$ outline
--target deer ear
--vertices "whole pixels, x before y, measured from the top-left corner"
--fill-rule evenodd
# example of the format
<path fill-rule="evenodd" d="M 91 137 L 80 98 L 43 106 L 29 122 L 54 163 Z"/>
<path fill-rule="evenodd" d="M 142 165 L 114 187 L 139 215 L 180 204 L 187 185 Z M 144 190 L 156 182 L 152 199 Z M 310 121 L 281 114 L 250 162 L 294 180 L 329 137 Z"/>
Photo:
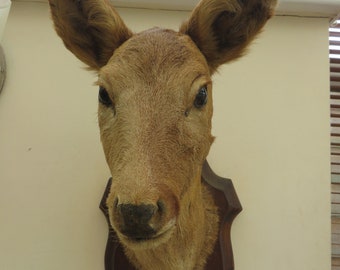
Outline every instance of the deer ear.
<path fill-rule="evenodd" d="M 273 15 L 277 0 L 202 0 L 193 11 L 190 18 L 187 22 L 183 23 L 180 29 L 181 33 L 189 35 L 196 44 L 206 58 L 212 73 L 222 64 L 242 56 L 246 48 L 260 31 L 268 19 Z"/>
<path fill-rule="evenodd" d="M 98 70 L 108 62 L 114 51 L 124 42 L 132 36 L 131 32 L 125 25 L 123 21 L 108 0 L 49 0 L 52 17 L 56 31 L 63 41 L 66 47 L 77 57 L 83 62 L 88 65 L 91 69 Z"/>

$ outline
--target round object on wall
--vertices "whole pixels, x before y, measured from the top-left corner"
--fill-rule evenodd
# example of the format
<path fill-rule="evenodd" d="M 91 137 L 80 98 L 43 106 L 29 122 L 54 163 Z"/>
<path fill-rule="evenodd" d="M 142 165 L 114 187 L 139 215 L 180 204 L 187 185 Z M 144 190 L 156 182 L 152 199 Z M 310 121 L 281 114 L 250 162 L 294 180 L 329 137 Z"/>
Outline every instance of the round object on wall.
<path fill-rule="evenodd" d="M 6 64 L 4 52 L 2 46 L 0 46 L 0 94 L 3 88 L 6 76 Z"/>

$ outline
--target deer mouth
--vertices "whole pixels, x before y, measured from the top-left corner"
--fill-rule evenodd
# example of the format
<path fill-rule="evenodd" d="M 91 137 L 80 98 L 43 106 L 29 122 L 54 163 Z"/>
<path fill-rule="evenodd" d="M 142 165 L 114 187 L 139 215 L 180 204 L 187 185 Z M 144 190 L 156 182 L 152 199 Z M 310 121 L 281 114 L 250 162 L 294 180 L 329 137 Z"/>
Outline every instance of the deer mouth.
<path fill-rule="evenodd" d="M 157 232 L 154 231 L 143 235 L 144 234 L 126 234 L 123 232 L 121 232 L 121 240 L 130 246 L 130 245 L 139 246 L 145 246 L 142 244 L 146 243 L 149 245 L 158 245 L 158 244 L 166 242 L 170 237 L 173 233 L 176 227 L 175 225 L 176 223 L 176 219 L 172 219 L 160 230 Z"/>
<path fill-rule="evenodd" d="M 136 243 L 145 242 L 159 239 L 163 237 L 167 232 L 163 232 L 165 233 L 158 234 L 147 236 L 142 236 L 130 237 L 126 237 L 131 241 L 132 241 Z"/>

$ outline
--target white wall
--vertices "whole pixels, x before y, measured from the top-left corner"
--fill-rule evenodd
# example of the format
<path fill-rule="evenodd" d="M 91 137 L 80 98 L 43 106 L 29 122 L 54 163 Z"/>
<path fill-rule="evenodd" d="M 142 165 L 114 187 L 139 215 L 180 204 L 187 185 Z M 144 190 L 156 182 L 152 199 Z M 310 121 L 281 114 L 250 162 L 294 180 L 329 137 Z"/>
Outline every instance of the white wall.
<path fill-rule="evenodd" d="M 234 222 L 232 233 L 236 270 L 317 270 L 330 269 L 330 238 L 329 102 L 327 38 L 328 19 L 275 17 L 267 26 L 265 31 L 252 47 L 247 57 L 223 68 L 215 78 L 214 100 L 215 108 L 213 133 L 217 138 L 208 157 L 212 167 L 220 175 L 232 178 L 244 209 Z M 13 2 L 3 42 L 8 64 L 8 75 L 5 87 L 0 96 L 0 270 L 46 270 L 103 269 L 103 257 L 107 233 L 106 222 L 98 207 L 109 173 L 105 163 L 99 139 L 96 120 L 97 90 L 92 84 L 96 79 L 95 75 L 81 69 L 82 65 L 64 48 L 52 28 L 46 4 Z M 122 9 L 121 14 L 131 28 L 136 31 L 157 25 L 176 29 L 188 13 Z"/>

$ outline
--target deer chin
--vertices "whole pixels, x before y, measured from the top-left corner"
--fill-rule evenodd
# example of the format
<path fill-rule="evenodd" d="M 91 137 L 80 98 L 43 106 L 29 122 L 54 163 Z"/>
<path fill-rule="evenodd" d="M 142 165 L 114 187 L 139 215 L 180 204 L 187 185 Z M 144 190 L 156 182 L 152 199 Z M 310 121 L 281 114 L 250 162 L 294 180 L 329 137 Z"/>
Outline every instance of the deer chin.
<path fill-rule="evenodd" d="M 119 238 L 122 243 L 130 249 L 133 250 L 139 250 L 146 249 L 155 248 L 162 244 L 166 243 L 170 238 L 174 232 L 176 228 L 176 218 L 173 218 L 158 231 L 154 235 L 150 236 L 142 237 L 144 236 L 134 237 L 130 237 L 126 236 L 118 231 L 116 231 Z"/>

